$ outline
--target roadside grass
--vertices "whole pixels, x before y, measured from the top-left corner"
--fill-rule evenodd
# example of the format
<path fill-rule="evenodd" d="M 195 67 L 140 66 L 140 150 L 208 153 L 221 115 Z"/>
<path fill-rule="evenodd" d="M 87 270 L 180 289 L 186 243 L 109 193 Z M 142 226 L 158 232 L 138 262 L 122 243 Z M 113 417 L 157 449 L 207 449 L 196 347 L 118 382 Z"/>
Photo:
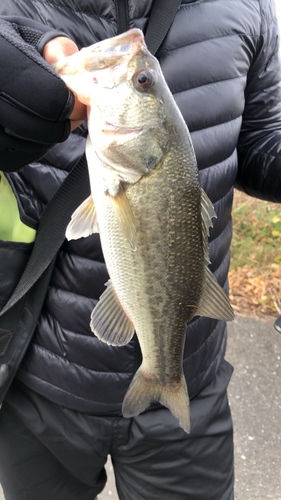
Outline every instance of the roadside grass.
<path fill-rule="evenodd" d="M 236 190 L 234 195 L 233 218 L 233 236 L 231 249 L 232 255 L 231 267 L 229 275 L 230 287 L 230 299 L 237 314 L 252 314 L 260 316 L 281 314 L 281 205 L 262 201 L 250 197 Z"/>
<path fill-rule="evenodd" d="M 232 260 L 232 268 L 236 268 L 242 266 L 250 265 L 254 268 L 266 270 L 273 264 L 281 264 L 281 206 L 278 204 L 270 203 L 252 198 L 236 190 L 234 197 L 234 204 L 232 213 L 233 219 Z"/>

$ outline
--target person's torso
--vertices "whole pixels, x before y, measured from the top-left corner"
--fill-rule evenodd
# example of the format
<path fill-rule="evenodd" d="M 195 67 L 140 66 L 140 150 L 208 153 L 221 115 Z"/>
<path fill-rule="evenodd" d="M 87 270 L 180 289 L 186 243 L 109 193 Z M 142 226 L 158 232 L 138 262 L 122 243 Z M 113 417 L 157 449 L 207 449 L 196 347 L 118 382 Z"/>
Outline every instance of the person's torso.
<path fill-rule="evenodd" d="M 196 0 L 182 2 L 174 22 L 157 55 L 160 61 L 164 75 L 191 133 L 203 186 L 214 205 L 217 215 L 210 233 L 210 251 L 211 269 L 221 285 L 227 287 L 227 277 L 231 236 L 231 210 L 234 184 L 237 170 L 236 146 L 239 136 L 245 99 L 244 95 L 248 70 L 254 56 L 260 32 L 260 13 L 258 0 L 236 0 L 234 8 L 232 0 Z M 94 337 L 88 325 L 91 311 L 103 290 L 108 277 L 98 235 L 94 235 L 86 239 L 65 242 L 59 253 L 55 270 L 34 340 L 22 365 L 19 376 L 26 384 L 55 401 L 73 408 L 96 413 L 119 412 L 124 395 L 135 371 L 141 362 L 141 354 L 136 337 L 126 346 L 119 348 L 108 346 Z M 66 32 L 81 48 L 133 27 L 138 27 L 145 32 L 153 0 L 105 0 L 98 2 L 92 0 L 78 1 L 55 0 L 51 2 L 24 0 L 8 0 L 0 9 L 0 15 L 25 15 Z M 9 175 L 9 179 L 16 194 L 23 222 L 35 228 L 47 202 L 84 151 L 86 130 L 82 128 L 71 135 L 65 143 L 55 146 L 39 161 Z M 200 317 L 195 319 L 188 325 L 184 355 L 184 369 L 191 398 L 197 394 L 213 377 L 221 363 L 225 350 L 225 323 Z"/>

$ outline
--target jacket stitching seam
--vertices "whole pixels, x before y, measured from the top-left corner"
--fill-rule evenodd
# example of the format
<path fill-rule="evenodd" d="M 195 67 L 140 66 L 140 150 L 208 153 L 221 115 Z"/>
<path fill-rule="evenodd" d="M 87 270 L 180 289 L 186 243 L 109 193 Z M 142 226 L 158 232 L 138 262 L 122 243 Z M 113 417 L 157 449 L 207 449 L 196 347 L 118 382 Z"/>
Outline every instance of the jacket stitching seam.
<path fill-rule="evenodd" d="M 186 88 L 176 92 L 172 94 L 175 95 L 173 96 L 182 94 L 182 93 L 197 89 L 198 89 L 212 85 L 216 85 L 217 84 L 239 79 L 240 78 L 244 78 L 248 75 L 245 73 L 242 74 L 237 76 L 236 76 L 223 79 L 217 80 L 199 85 L 194 86 Z"/>
<path fill-rule="evenodd" d="M 86 10 L 73 8 L 69 6 L 57 4 L 51 1 L 46 1 L 42 0 L 41 2 L 40 0 L 40 5 L 44 4 L 52 6 L 52 7 L 64 10 L 67 9 L 73 12 L 78 13 L 86 14 L 87 16 L 91 16 L 92 18 L 101 19 L 108 20 L 106 21 L 112 20 L 112 23 L 116 24 L 116 22 L 112 16 L 112 18 L 104 16 L 98 15 L 90 11 Z M 38 3 L 37 0 L 33 0 L 34 4 Z"/>
<path fill-rule="evenodd" d="M 218 35 L 208 38 L 194 41 L 189 43 L 185 43 L 185 45 L 178 46 L 172 49 L 170 49 L 166 51 L 161 51 L 158 55 L 162 57 L 165 56 L 170 55 L 174 52 L 182 49 L 186 49 L 186 48 L 199 43 L 203 43 L 214 40 L 219 40 L 224 38 L 235 37 L 247 37 L 255 39 L 260 39 L 260 35 L 255 35 L 248 33 L 231 33 L 223 35 Z"/>
<path fill-rule="evenodd" d="M 209 125 L 205 127 L 201 127 L 200 129 L 193 129 L 189 132 L 191 132 L 191 135 L 199 132 L 204 130 L 212 129 L 216 127 L 220 127 L 224 125 L 230 124 L 230 123 L 240 119 L 242 115 L 240 113 L 240 115 L 236 117 L 229 120 L 224 121 L 220 123 L 217 123 L 213 125 Z M 211 165 L 207 167 L 205 167 L 205 169 L 201 169 L 204 170 L 213 166 L 214 165 Z M 225 159 L 221 161 L 224 161 L 228 158 L 225 158 Z"/>
<path fill-rule="evenodd" d="M 125 375 L 129 378 L 131 378 L 131 374 L 133 373 L 133 369 L 131 373 L 125 372 L 111 371 L 113 372 L 105 371 L 101 371 L 88 368 L 84 366 L 58 354 L 51 351 L 45 347 L 40 346 L 40 345 L 33 341 L 32 345 L 37 348 L 41 351 L 50 353 L 53 356 L 62 360 L 90 373 L 100 373 L 104 375 L 116 375 L 114 374 L 121 375 Z M 93 336 L 93 339 L 97 340 L 100 344 L 100 340 Z M 131 361 L 130 364 L 134 364 Z"/>
<path fill-rule="evenodd" d="M 100 300 L 80 293 L 73 292 L 73 291 L 62 288 L 56 285 L 49 285 L 49 290 L 54 290 L 60 292 L 64 292 L 72 296 L 75 296 L 91 300 L 92 301 L 96 301 Z"/>

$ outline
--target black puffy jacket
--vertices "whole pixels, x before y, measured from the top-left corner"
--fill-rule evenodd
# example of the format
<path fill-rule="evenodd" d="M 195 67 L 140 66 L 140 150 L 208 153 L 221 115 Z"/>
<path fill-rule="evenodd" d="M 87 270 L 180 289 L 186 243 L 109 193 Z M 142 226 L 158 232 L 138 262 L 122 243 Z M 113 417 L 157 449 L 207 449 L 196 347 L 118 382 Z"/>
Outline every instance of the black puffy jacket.
<path fill-rule="evenodd" d="M 248 193 L 266 199 L 281 201 L 281 105 L 280 71 L 277 54 L 277 24 L 272 0 L 184 0 L 171 28 L 157 55 L 170 88 L 191 132 L 203 186 L 215 206 L 217 216 L 210 237 L 210 250 L 211 268 L 222 286 L 226 286 L 230 256 L 232 196 L 235 182 Z M 54 401 L 68 407 L 97 414 L 120 412 L 122 400 L 135 371 L 141 362 L 141 354 L 136 336 L 127 346 L 118 348 L 105 345 L 94 337 L 89 328 L 90 313 L 103 290 L 108 277 L 98 236 L 94 235 L 86 239 L 64 243 L 59 254 L 42 315 L 33 341 L 18 373 L 18 378 L 30 387 Z M 18 15 L 28 17 L 67 33 L 81 48 L 135 26 L 145 31 L 152 0 L 34 0 L 7 0 L 0 5 L 0 15 Z M 47 202 L 84 150 L 86 130 L 82 127 L 70 136 L 67 141 L 52 148 L 41 160 L 8 175 L 18 199 L 22 220 L 35 228 Z M 197 317 L 188 327 L 184 355 L 184 368 L 190 395 L 195 396 L 211 380 L 221 364 L 226 349 L 226 331 L 224 322 Z"/>

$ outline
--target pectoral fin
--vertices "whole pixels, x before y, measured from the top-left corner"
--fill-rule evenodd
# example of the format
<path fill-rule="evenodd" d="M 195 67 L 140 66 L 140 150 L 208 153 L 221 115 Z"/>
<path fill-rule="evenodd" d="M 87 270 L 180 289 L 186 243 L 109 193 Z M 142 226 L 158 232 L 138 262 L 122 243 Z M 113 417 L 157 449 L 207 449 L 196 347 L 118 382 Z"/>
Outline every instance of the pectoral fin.
<path fill-rule="evenodd" d="M 234 313 L 229 301 L 228 297 L 224 291 L 218 283 L 213 275 L 210 270 L 206 267 L 205 277 L 202 294 L 196 314 L 196 316 L 204 316 L 216 319 L 230 321 L 234 319 Z"/>
<path fill-rule="evenodd" d="M 95 208 L 92 196 L 90 195 L 76 210 L 73 214 L 70 222 L 67 227 L 66 232 L 66 238 L 69 240 L 74 239 L 78 239 L 82 237 L 86 237 L 94 233 L 99 232 Z"/>
<path fill-rule="evenodd" d="M 136 230 L 134 216 L 129 201 L 127 197 L 126 192 L 121 183 L 118 192 L 116 196 L 111 196 L 112 203 L 116 218 L 120 229 L 124 237 L 129 243 L 132 249 L 132 250 L 136 250 Z"/>
<path fill-rule="evenodd" d="M 110 345 L 117 346 L 122 346 L 127 344 L 132 338 L 134 334 L 134 326 L 125 313 L 120 303 L 112 285 L 111 281 L 109 281 L 107 287 L 93 311 L 91 317 L 90 327 L 94 334 L 102 341 Z"/>

